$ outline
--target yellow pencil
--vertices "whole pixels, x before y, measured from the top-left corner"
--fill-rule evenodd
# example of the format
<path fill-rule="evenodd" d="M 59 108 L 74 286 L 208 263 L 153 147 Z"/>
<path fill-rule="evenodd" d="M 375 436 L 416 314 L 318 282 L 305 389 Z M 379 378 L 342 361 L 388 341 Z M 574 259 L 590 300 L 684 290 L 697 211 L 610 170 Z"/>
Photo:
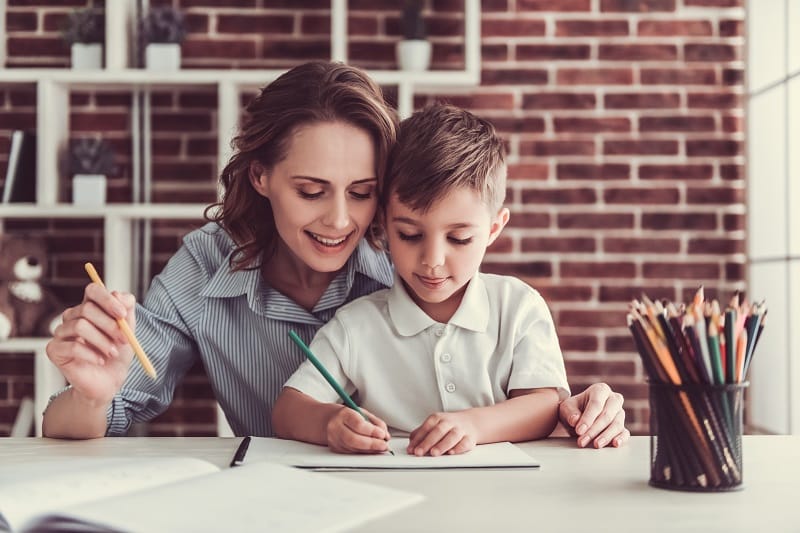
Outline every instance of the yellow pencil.
<path fill-rule="evenodd" d="M 116 320 L 120 328 L 132 347 L 140 363 L 146 372 L 154 380 L 157 376 L 155 369 L 139 343 L 130 327 L 124 318 L 118 318 Z M 105 285 L 92 264 L 88 261 L 84 266 L 91 280 L 96 283 L 105 288 Z"/>

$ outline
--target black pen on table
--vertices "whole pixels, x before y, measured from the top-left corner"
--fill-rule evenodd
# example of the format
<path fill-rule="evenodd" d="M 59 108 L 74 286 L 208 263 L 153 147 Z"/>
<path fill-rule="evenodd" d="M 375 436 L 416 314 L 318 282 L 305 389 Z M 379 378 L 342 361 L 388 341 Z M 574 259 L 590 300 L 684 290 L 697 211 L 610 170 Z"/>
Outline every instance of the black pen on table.
<path fill-rule="evenodd" d="M 347 393 L 333 377 L 305 343 L 292 329 L 289 333 L 290 338 L 297 344 L 309 360 L 322 375 L 325 379 L 337 393 L 343 401 L 345 405 L 360 414 L 367 422 L 372 423 L 365 413 L 359 408 Z M 394 455 L 393 451 L 389 450 L 390 455 Z"/>

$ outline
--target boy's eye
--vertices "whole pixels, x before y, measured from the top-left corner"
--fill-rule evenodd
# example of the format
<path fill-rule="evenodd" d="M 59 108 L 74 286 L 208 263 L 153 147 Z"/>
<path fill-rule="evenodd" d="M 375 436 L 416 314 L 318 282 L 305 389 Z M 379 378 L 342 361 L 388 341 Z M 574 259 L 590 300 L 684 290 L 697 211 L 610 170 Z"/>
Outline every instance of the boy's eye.
<path fill-rule="evenodd" d="M 472 237 L 468 237 L 461 239 L 454 237 L 450 236 L 452 237 L 448 237 L 448 240 L 453 243 L 457 245 L 467 245 L 471 243 L 473 239 Z"/>
<path fill-rule="evenodd" d="M 402 232 L 398 232 L 398 236 L 401 240 L 408 241 L 416 241 L 420 240 L 421 236 L 421 234 L 407 234 Z"/>

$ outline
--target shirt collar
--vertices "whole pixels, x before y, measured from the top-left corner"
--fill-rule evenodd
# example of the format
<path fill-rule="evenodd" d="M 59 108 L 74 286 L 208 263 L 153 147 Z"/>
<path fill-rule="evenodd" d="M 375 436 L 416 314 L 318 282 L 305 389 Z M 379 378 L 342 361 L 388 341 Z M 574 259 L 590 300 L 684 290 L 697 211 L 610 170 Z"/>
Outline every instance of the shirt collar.
<path fill-rule="evenodd" d="M 399 334 L 403 336 L 412 336 L 420 333 L 437 322 L 429 316 L 412 300 L 399 276 L 395 276 L 395 281 L 387 299 L 389 314 L 394 325 Z M 478 273 L 469 283 L 464 294 L 462 301 L 449 323 L 455 326 L 478 332 L 485 332 L 488 326 L 489 318 L 489 300 L 485 284 Z"/>

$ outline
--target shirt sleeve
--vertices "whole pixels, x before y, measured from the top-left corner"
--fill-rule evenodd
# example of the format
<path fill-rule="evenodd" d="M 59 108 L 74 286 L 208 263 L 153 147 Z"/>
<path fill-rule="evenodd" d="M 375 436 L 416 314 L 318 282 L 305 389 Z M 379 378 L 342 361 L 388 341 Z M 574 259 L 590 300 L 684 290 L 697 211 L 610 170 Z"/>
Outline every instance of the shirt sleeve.
<path fill-rule="evenodd" d="M 194 306 L 201 305 L 203 300 L 198 293 L 208 277 L 184 244 L 170 260 L 162 273 L 155 277 L 141 305 L 137 304 L 135 333 L 144 351 L 155 367 L 157 378 L 153 380 L 146 374 L 136 358 L 132 362 L 128 375 L 119 393 L 114 397 L 107 413 L 107 436 L 118 436 L 126 434 L 132 423 L 150 420 L 165 411 L 171 403 L 175 388 L 199 357 L 195 341 L 187 317 L 196 316 Z"/>
<path fill-rule="evenodd" d="M 519 307 L 517 327 L 511 375 L 508 384 L 508 393 L 516 389 L 543 388 L 557 388 L 560 401 L 571 395 L 566 375 L 565 367 L 553 319 L 546 303 L 538 291 L 528 288 L 531 293 Z"/>
<path fill-rule="evenodd" d="M 320 328 L 309 346 L 312 352 L 333 378 L 349 395 L 353 395 L 356 389 L 346 373 L 348 353 L 346 329 L 337 314 L 332 320 Z M 332 403 L 343 403 L 337 393 L 307 358 L 286 382 L 284 386 L 293 388 L 310 396 L 319 402 Z"/>

